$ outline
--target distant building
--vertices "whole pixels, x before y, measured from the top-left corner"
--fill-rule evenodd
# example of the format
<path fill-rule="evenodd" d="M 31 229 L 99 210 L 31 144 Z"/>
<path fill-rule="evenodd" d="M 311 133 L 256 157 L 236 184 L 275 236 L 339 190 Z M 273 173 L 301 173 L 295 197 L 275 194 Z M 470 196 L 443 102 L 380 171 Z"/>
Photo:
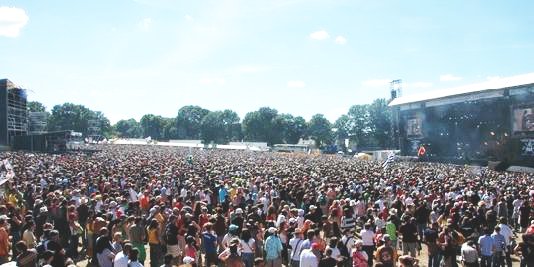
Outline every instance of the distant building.
<path fill-rule="evenodd" d="M 7 79 L 1 79 L 0 82 L 0 149 L 6 149 L 12 145 L 14 141 L 14 137 L 17 136 L 26 135 L 28 131 L 28 123 L 27 100 L 26 90 L 16 85 Z"/>

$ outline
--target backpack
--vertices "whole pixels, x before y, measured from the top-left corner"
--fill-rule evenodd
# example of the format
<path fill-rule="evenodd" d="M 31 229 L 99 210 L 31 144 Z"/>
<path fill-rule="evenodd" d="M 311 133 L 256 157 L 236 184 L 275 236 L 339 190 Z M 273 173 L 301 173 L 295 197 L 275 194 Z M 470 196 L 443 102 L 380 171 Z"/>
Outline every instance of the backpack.
<path fill-rule="evenodd" d="M 348 241 L 347 241 L 344 246 L 342 246 L 338 248 L 340 252 L 340 255 L 344 257 L 345 257 L 345 259 L 349 258 L 350 256 L 350 254 L 346 246 L 346 245 Z"/>

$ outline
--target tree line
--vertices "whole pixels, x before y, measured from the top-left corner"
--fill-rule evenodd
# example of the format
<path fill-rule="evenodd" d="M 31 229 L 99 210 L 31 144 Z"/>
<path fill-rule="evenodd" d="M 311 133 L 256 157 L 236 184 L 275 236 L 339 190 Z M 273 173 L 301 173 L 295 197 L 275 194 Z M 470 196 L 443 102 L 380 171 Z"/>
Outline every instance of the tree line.
<path fill-rule="evenodd" d="M 247 141 L 266 142 L 270 145 L 282 143 L 293 144 L 298 143 L 300 139 L 313 139 L 317 146 L 322 148 L 335 144 L 345 149 L 345 140 L 349 140 L 349 146 L 366 147 L 391 147 L 391 112 L 385 99 L 377 99 L 370 104 L 352 106 L 348 111 L 332 123 L 321 114 L 314 115 L 308 122 L 302 117 L 284 113 L 280 113 L 275 109 L 268 107 L 263 107 L 248 113 L 241 119 L 236 112 L 229 109 L 213 111 L 198 106 L 188 105 L 179 109 L 176 117 L 170 118 L 152 114 L 146 114 L 138 121 L 134 119 L 123 119 L 112 125 L 102 112 L 90 110 L 82 105 L 67 103 L 53 107 L 48 116 L 48 130 L 73 130 L 88 134 L 88 126 L 97 122 L 102 134 L 107 137 L 136 138 L 143 138 L 150 137 L 155 140 L 184 139 L 201 140 L 205 143 L 225 144 L 234 141 Z M 40 102 L 28 102 L 29 111 L 47 112 L 45 108 Z"/>

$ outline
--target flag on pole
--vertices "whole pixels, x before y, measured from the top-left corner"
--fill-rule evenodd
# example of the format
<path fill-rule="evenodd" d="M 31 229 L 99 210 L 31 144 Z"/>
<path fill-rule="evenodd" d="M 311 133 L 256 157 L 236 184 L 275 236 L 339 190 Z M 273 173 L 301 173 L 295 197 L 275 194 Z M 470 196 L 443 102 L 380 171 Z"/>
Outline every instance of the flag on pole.
<path fill-rule="evenodd" d="M 395 155 L 394 153 L 390 153 L 387 158 L 385 162 L 382 165 L 382 166 L 384 169 L 384 170 L 388 168 L 390 164 L 394 162 L 395 160 Z"/>

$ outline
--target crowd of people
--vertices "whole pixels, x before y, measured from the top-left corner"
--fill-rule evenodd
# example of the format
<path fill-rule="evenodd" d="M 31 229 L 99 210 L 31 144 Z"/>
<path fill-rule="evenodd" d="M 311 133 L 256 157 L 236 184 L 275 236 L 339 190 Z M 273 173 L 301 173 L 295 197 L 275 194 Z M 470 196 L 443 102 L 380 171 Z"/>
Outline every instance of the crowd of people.
<path fill-rule="evenodd" d="M 381 266 L 486 266 L 517 266 L 516 258 L 521 266 L 534 266 L 534 224 L 530 205 L 534 199 L 534 175 L 523 173 L 495 172 L 481 168 L 431 163 L 396 162 L 384 167 L 381 162 L 365 161 L 337 156 L 215 150 L 190 150 L 166 147 L 108 145 L 93 153 L 76 153 L 59 155 L 6 152 L 0 154 L 0 159 L 9 161 L 15 172 L 15 177 L 3 182 L 0 203 L 0 263 L 26 267 L 45 266 L 57 267 L 90 265 L 103 267 L 146 266 L 273 266 L 311 267 L 324 266 L 360 267 Z"/>

